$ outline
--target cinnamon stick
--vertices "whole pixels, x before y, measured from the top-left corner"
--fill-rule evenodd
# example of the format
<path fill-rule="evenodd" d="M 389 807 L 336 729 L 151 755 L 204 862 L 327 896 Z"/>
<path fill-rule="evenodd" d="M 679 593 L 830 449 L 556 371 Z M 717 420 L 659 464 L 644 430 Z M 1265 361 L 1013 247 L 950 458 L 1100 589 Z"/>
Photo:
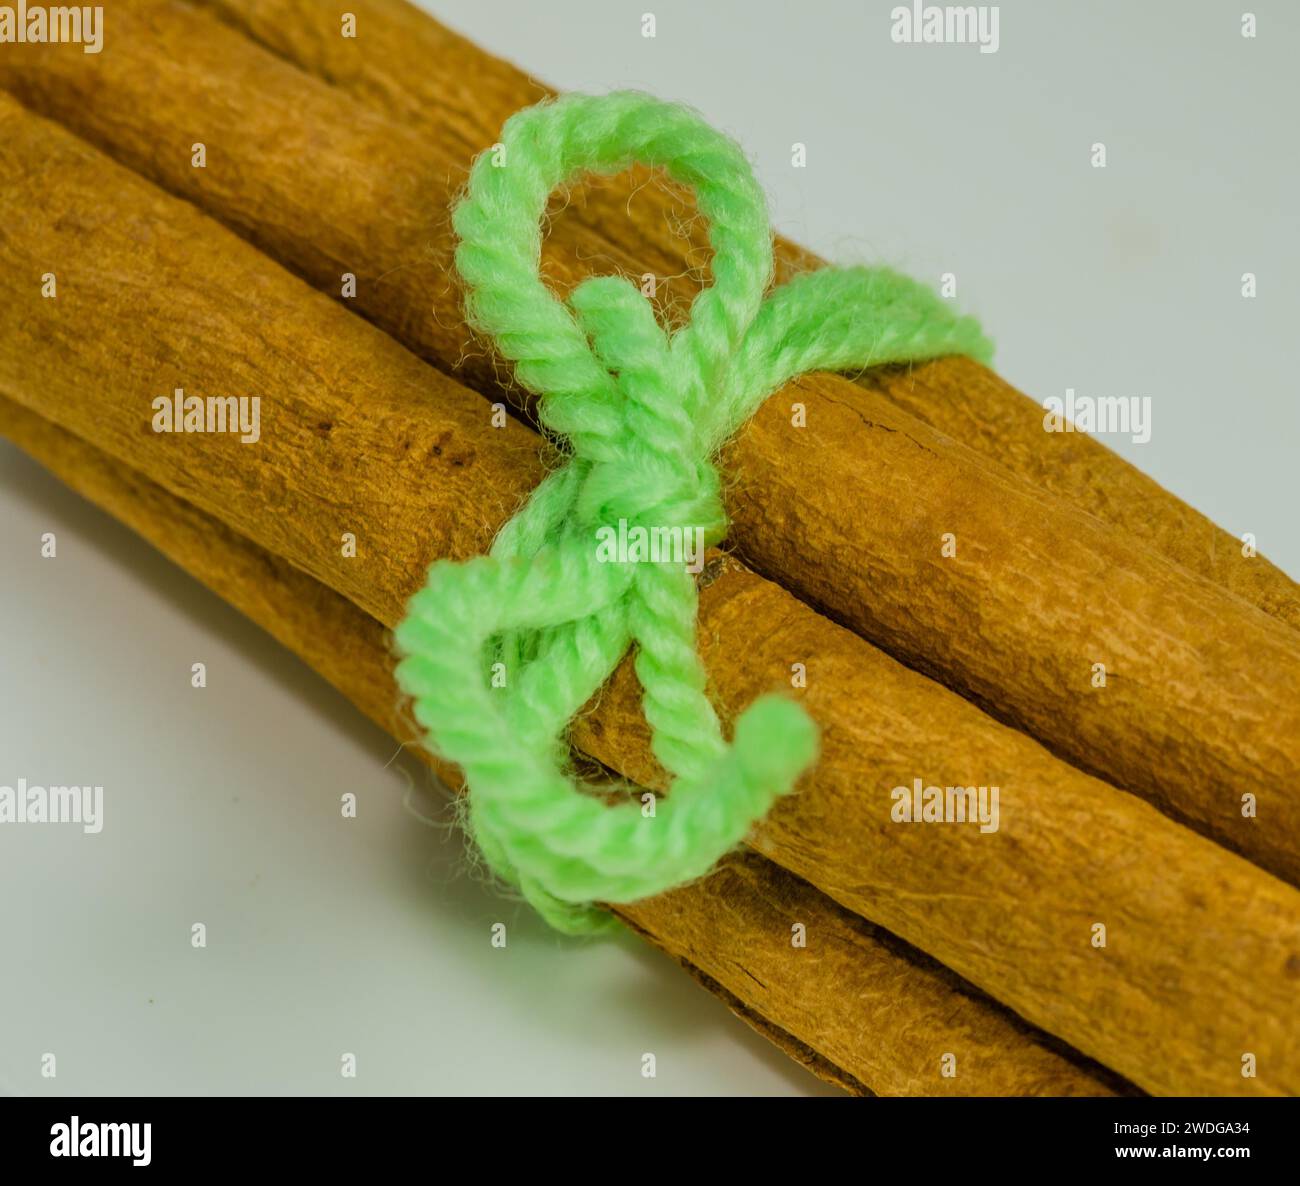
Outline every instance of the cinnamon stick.
<path fill-rule="evenodd" d="M 1294 883 L 1300 876 L 1300 637 L 1239 599 L 1165 562 L 1131 537 L 1018 479 L 872 391 L 834 376 L 812 376 L 773 396 L 730 448 L 732 543 L 752 566 L 913 667 L 924 671 L 1084 768 L 1148 799 L 1163 811 Z M 497 382 L 496 367 L 466 336 L 450 274 L 447 205 L 469 155 L 459 146 L 399 126 L 275 58 L 211 17 L 185 5 L 140 0 L 122 18 L 116 52 L 87 67 L 70 55 L 30 54 L 0 62 L 0 81 L 111 149 L 125 161 L 212 211 L 296 270 L 336 292 L 344 272 L 359 276 L 357 302 L 386 329 L 486 388 Z M 563 218 L 554 227 L 549 267 L 560 289 L 618 256 L 615 242 L 563 239 Z M 212 155 L 206 168 L 192 167 L 190 142 L 203 140 Z M 465 104 L 457 100 L 447 130 L 464 127 Z M 806 428 L 792 425 L 793 404 L 801 405 Z"/>
<path fill-rule="evenodd" d="M 700 641 L 723 718 L 772 687 L 800 696 L 823 729 L 823 757 L 807 781 L 755 832 L 754 846 L 849 909 L 917 945 L 1019 1014 L 1150 1091 L 1284 1091 L 1300 1089 L 1300 1040 L 1285 1021 L 1300 964 L 1300 893 L 1127 795 L 1053 757 L 1036 743 L 805 607 L 777 587 L 729 561 L 711 565 L 701 596 Z M 508 418 L 494 428 L 487 404 L 287 273 L 190 206 L 165 195 L 56 127 L 0 101 L 0 168 L 18 180 L 0 196 L 0 304 L 0 389 L 325 584 L 390 626 L 433 557 L 478 554 L 541 473 L 536 436 Z M 591 757 L 650 786 L 657 780 L 627 670 L 616 676 L 576 732 Z M 152 432 L 152 400 L 184 383 L 201 396 L 259 394 L 266 404 L 257 445 L 225 432 Z M 894 823 L 892 789 L 918 779 L 942 787 L 977 783 L 1001 788 L 1001 828 Z M 35 278 L 48 269 L 64 276 L 57 299 L 42 298 Z M 1258 1077 L 1241 1078 L 1242 1052 L 1257 1055 Z M 793 663 L 806 672 L 806 687 L 790 687 Z M 358 541 L 355 556 L 338 545 L 346 532 Z M 1100 923 L 1111 939 L 1095 948 Z"/>
<path fill-rule="evenodd" d="M 748 1023 L 823 1078 L 856 1093 L 899 1094 L 1100 1095 L 1132 1090 L 1116 1077 L 1053 1043 L 919 952 L 848 912 L 757 854 L 735 854 L 708 879 L 616 910 L 638 932 L 675 958 Z M 132 528 L 172 560 L 255 621 L 352 701 L 366 716 L 417 753 L 452 787 L 459 786 L 458 772 L 420 747 L 393 694 L 392 663 L 382 626 L 336 593 L 64 430 L 0 396 L 0 432 L 84 496 Z M 955 1056 L 957 1075 L 943 1075 L 943 1054 Z M 794 927 L 802 927 L 803 948 L 792 944 Z"/>
<path fill-rule="evenodd" d="M 1042 407 L 972 359 L 951 358 L 909 367 L 876 369 L 857 378 L 859 383 L 881 392 L 891 403 L 1032 483 L 1129 532 L 1169 558 L 1300 628 L 1300 593 L 1295 582 L 1266 561 L 1243 556 L 1240 543 L 1092 437 L 1044 433 Z M 437 145 L 452 147 L 462 165 L 496 138 L 502 124 L 514 111 L 555 93 L 532 76 L 489 53 L 404 0 L 366 0 L 351 6 L 362 34 L 355 39 L 339 37 L 337 14 L 309 0 L 196 0 L 201 5 L 276 54 Z M 682 196 L 641 169 L 577 190 L 551 231 L 574 255 L 598 268 L 618 267 L 636 276 L 648 271 L 662 278 L 667 308 L 687 306 L 710 254 L 702 230 Z M 775 242 L 779 280 L 824 263 L 815 254 L 779 236 Z"/>

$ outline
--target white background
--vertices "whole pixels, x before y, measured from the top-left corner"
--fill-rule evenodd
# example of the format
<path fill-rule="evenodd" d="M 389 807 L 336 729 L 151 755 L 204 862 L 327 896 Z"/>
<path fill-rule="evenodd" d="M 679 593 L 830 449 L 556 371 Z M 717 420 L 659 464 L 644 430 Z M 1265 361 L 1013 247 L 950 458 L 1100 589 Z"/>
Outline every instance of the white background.
<path fill-rule="evenodd" d="M 794 1092 L 826 1090 L 749 1031 L 665 959 L 634 940 L 586 946 L 561 940 L 475 879 L 424 775 L 318 679 L 231 610 L 6 445 L 0 445 L 0 782 L 104 784 L 107 826 L 97 837 L 63 827 L 0 827 L 0 1089 L 10 1092 Z M 490 2 L 427 4 L 450 24 L 556 86 L 599 90 L 633 85 L 694 104 L 752 152 L 780 230 L 839 262 L 887 262 L 927 279 L 956 272 L 961 306 L 980 315 L 999 345 L 998 369 L 1037 398 L 1064 393 L 1152 397 L 1152 442 L 1110 444 L 1234 534 L 1252 530 L 1272 559 L 1300 575 L 1295 366 L 1297 8 L 1258 2 L 1260 38 L 1239 37 L 1240 3 L 1002 3 L 1000 50 L 892 44 L 888 3 Z M 351 789 L 361 800 L 356 822 L 339 819 L 339 795 Z M 1240 299 L 1241 272 L 1259 273 L 1259 299 Z M 57 532 L 58 560 L 40 560 L 39 538 Z M 492 922 L 509 924 L 508 949 L 488 945 Z M 190 664 L 207 663 L 209 687 L 190 689 Z M 791 142 L 808 144 L 808 168 L 790 168 Z M 1108 145 L 1108 169 L 1089 167 L 1091 143 Z M 357 1054 L 358 1078 L 340 1078 L 341 1053 Z M 657 38 L 641 38 L 641 12 L 657 14 Z M 656 1053 L 658 1079 L 640 1077 L 642 1053 Z M 43 1053 L 57 1054 L 58 1079 L 39 1076 Z M 190 947 L 193 922 L 208 926 L 207 949 Z"/>

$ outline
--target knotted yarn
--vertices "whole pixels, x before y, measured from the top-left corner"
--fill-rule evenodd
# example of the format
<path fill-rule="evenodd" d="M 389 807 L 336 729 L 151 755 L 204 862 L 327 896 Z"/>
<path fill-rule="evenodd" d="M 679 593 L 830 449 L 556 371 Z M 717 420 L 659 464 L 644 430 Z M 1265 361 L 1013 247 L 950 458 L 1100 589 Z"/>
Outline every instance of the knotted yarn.
<path fill-rule="evenodd" d="M 681 555 L 610 559 L 598 544 L 613 529 L 664 540 L 691 531 L 707 546 L 721 542 L 727 526 L 715 453 L 773 391 L 801 373 L 992 351 L 974 319 L 958 317 L 928 288 L 885 268 L 827 268 L 800 275 L 771 292 L 774 247 L 764 196 L 740 147 L 687 108 L 631 91 L 598 96 L 571 95 L 522 110 L 506 121 L 499 144 L 478 157 L 452 219 L 469 323 L 513 362 L 518 380 L 538 396 L 537 416 L 546 433 L 567 448 L 567 462 L 549 474 L 498 535 L 488 555 L 465 562 L 435 561 L 394 636 L 401 658 L 395 673 L 432 748 L 463 769 L 469 793 L 468 826 L 487 863 L 557 928 L 574 934 L 616 925 L 601 905 L 651 896 L 706 874 L 815 760 L 817 729 L 801 706 L 775 694 L 759 698 L 738 717 L 730 745 L 706 693 L 706 674 L 696 649 L 697 585 Z M 540 278 L 542 224 L 550 194 L 585 172 L 615 174 L 635 163 L 658 166 L 693 192 L 713 250 L 709 284 L 694 299 L 686 325 L 672 333 L 659 324 L 650 301 L 625 277 L 588 277 L 562 302 Z M 572 776 L 566 729 L 631 648 L 654 755 L 672 782 L 652 812 L 630 797 L 612 805 Z"/>

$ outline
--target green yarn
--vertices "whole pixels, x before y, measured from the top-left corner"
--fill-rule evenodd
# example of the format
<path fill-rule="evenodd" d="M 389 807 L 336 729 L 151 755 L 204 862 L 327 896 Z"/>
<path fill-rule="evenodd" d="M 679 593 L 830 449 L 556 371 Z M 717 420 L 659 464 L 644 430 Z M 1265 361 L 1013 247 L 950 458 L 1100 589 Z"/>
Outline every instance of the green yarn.
<path fill-rule="evenodd" d="M 763 696 L 741 713 L 729 746 L 705 691 L 706 675 L 696 650 L 697 588 L 684 563 L 600 562 L 596 530 L 606 527 L 702 529 L 706 545 L 721 541 L 726 525 L 715 452 L 774 390 L 798 374 L 965 353 L 986 358 L 991 349 L 972 318 L 959 318 L 929 289 L 887 269 L 825 269 L 800 276 L 765 296 L 774 268 L 765 199 L 739 146 L 683 107 L 627 91 L 600 97 L 573 95 L 525 109 L 507 120 L 496 152 L 480 154 L 453 218 L 469 321 L 513 361 L 519 381 L 539 396 L 538 415 L 547 433 L 568 444 L 568 462 L 545 479 L 484 556 L 465 563 L 435 561 L 396 632 L 397 678 L 433 748 L 463 769 L 469 787 L 469 827 L 486 860 L 557 928 L 577 934 L 612 926 L 612 916 L 595 904 L 635 901 L 705 875 L 815 760 L 816 728 L 800 706 L 779 696 Z M 688 325 L 669 335 L 637 287 L 621 277 L 588 278 L 562 303 L 540 277 L 541 223 L 550 194 L 583 172 L 616 173 L 638 161 L 660 167 L 693 190 L 712 245 L 711 284 L 694 299 Z M 569 775 L 567 727 L 632 646 L 655 756 L 673 781 L 651 816 L 633 799 L 609 805 Z M 493 666 L 507 678 L 494 688 Z"/>

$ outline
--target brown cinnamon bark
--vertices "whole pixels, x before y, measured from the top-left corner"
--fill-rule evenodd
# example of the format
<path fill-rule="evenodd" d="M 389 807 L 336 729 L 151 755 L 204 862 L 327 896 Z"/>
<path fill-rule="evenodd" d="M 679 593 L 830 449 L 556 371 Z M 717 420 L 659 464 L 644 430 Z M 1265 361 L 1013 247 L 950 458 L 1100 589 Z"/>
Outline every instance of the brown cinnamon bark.
<path fill-rule="evenodd" d="M 1145 797 L 1170 815 L 1295 883 L 1300 874 L 1300 635 L 1206 582 L 1165 563 L 1137 541 L 1005 471 L 871 391 L 836 376 L 808 376 L 773 396 L 728 450 L 733 545 L 746 562 L 911 666 L 928 673 L 1086 770 Z M 496 367 L 480 347 L 469 345 L 446 264 L 451 256 L 446 204 L 464 166 L 465 154 L 397 125 L 273 57 L 209 16 L 181 5 L 139 0 L 119 36 L 120 52 L 88 68 L 68 55 L 25 55 L 0 61 L 0 80 L 220 217 L 296 269 L 335 292 L 345 271 L 358 274 L 361 294 L 384 290 L 366 309 L 388 330 L 490 387 Z M 586 272 L 588 248 L 602 268 L 618 247 L 562 239 L 558 220 L 549 266 L 561 288 Z M 191 167 L 192 140 L 209 145 L 207 168 Z M 791 424 L 794 403 L 803 406 L 807 427 Z"/>
<path fill-rule="evenodd" d="M 882 392 L 891 403 L 1031 482 L 1128 531 L 1178 563 L 1226 587 L 1294 626 L 1300 626 L 1300 594 L 1294 581 L 1268 563 L 1243 557 L 1240 543 L 1092 437 L 1044 433 L 1043 408 L 973 360 L 954 357 L 918 366 L 870 371 L 859 381 Z M 352 6 L 361 32 L 355 40 L 339 37 L 338 14 L 309 0 L 197 0 L 201 5 L 288 61 L 355 97 L 395 122 L 461 154 L 460 165 L 495 140 L 502 123 L 513 111 L 555 93 L 525 72 L 492 55 L 404 0 L 365 0 Z M 636 276 L 648 271 L 664 279 L 666 307 L 686 307 L 710 255 L 699 223 L 691 220 L 690 202 L 642 169 L 577 191 L 551 232 L 566 249 L 598 269 L 620 267 Z M 804 248 L 777 237 L 778 274 L 782 278 L 824 262 Z"/>
<path fill-rule="evenodd" d="M 659 897 L 617 909 L 631 927 L 678 960 L 745 1021 L 815 1073 L 851 1092 L 886 1094 L 1102 1095 L 1133 1090 L 1118 1078 L 1047 1039 L 918 951 L 832 903 L 805 883 L 754 853 L 730 857 L 713 876 Z M 201 582 L 233 604 L 322 675 L 370 718 L 428 762 L 450 787 L 458 786 L 458 772 L 420 747 L 393 694 L 392 663 L 382 626 L 336 593 L 53 424 L 0 396 L 0 431 L 77 491 L 125 523 Z M 949 1052 L 956 1058 L 956 1077 L 943 1075 L 941 1058 Z M 792 946 L 792 927 L 803 926 L 806 947 Z"/>
<path fill-rule="evenodd" d="M 205 206 L 330 293 L 339 293 L 342 272 L 357 274 L 360 286 L 352 305 L 432 362 L 489 391 L 507 374 L 465 333 L 451 273 L 447 203 L 465 178 L 471 157 L 493 142 L 509 114 L 554 92 L 401 0 L 366 0 L 350 6 L 362 32 L 356 39 L 340 37 L 338 12 L 308 0 L 200 0 L 214 15 L 331 87 L 307 87 L 299 72 L 278 68 L 266 54 L 249 54 L 204 15 L 175 0 L 132 0 L 115 18 L 115 63 L 43 56 L 36 48 L 0 60 L 0 82 L 161 183 Z M 1260 557 L 1244 558 L 1238 541 L 1089 436 L 1043 432 L 1041 407 L 979 364 L 965 359 L 947 359 L 914 367 L 870 371 L 856 379 L 915 417 L 1039 486 L 1128 531 L 1185 567 L 1300 627 L 1300 593 L 1295 582 Z M 562 291 L 593 270 L 655 275 L 665 313 L 680 312 L 689 304 L 710 255 L 686 197 L 643 169 L 575 188 L 550 228 L 546 249 L 549 275 Z M 811 252 L 778 237 L 775 247 L 780 278 L 821 263 Z M 228 167 L 200 173 L 189 166 L 189 143 L 219 141 Z M 387 125 L 361 118 L 339 92 L 358 98 Z"/>
<path fill-rule="evenodd" d="M 846 907 L 920 947 L 1021 1015 L 1151 1091 L 1219 1092 L 1300 1090 L 1300 1039 L 1286 1020 L 1300 964 L 1300 893 L 1058 758 L 731 561 L 711 567 L 701 595 L 700 641 L 724 719 L 770 688 L 800 696 L 823 729 L 823 757 L 808 779 L 755 833 L 754 846 Z M 393 625 L 432 557 L 478 554 L 540 475 L 536 436 L 511 420 L 493 428 L 486 405 L 187 205 L 168 197 L 53 126 L 0 101 L 0 169 L 18 180 L 0 196 L 0 389 Z M 638 782 L 657 781 L 626 670 L 612 681 L 576 734 L 592 757 Z M 259 443 L 245 446 L 232 433 L 154 433 L 150 401 L 183 384 L 204 395 L 260 394 L 266 406 Z M 979 784 L 1001 788 L 1001 828 L 893 823 L 891 789 L 918 780 L 941 787 Z M 1147 577 L 1174 597 L 1186 576 L 1148 561 Z M 47 270 L 63 275 L 57 299 L 41 298 L 38 278 Z M 1285 634 L 1256 611 L 1235 626 L 1239 643 L 1260 621 Z M 1258 1078 L 1241 1078 L 1242 1053 L 1258 1056 Z M 791 688 L 792 664 L 806 668 L 807 688 Z M 359 540 L 355 558 L 338 546 L 348 531 Z M 1108 946 L 1094 947 L 1097 923 L 1107 927 Z M 1064 623 L 1056 606 L 1038 628 Z M 881 498 L 864 470 L 858 488 Z"/>

